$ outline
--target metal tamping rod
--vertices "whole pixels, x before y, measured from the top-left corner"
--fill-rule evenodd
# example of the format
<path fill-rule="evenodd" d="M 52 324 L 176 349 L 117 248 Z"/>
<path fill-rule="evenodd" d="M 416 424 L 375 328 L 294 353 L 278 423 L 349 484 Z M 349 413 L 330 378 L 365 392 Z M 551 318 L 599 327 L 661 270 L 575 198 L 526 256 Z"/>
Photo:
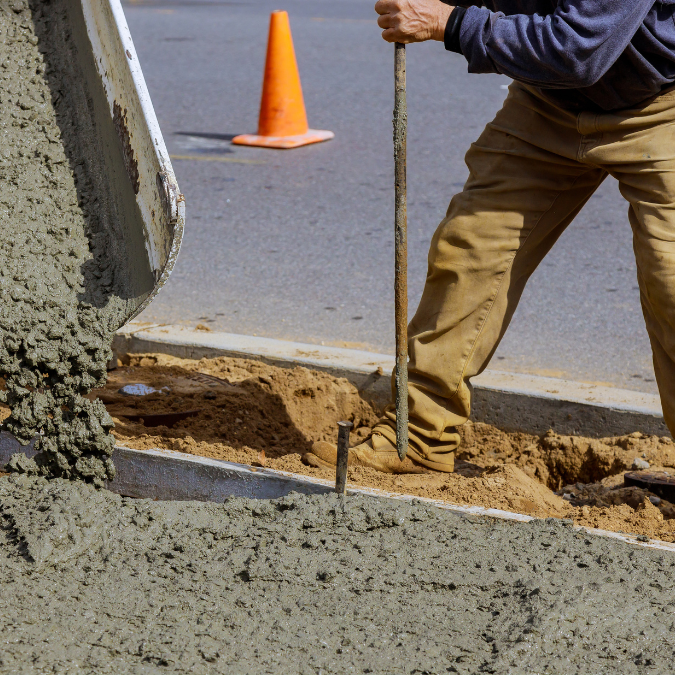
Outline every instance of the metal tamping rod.
<path fill-rule="evenodd" d="M 336 472 L 336 485 L 335 489 L 336 493 L 344 495 L 346 491 L 346 487 L 348 463 L 349 442 L 350 432 L 354 423 L 347 421 L 341 421 L 337 423 L 339 428 L 338 435 Z"/>
<path fill-rule="evenodd" d="M 408 301 L 407 284 L 407 198 L 406 175 L 407 115 L 406 84 L 406 53 L 404 44 L 395 43 L 395 103 L 393 115 L 393 129 L 395 172 L 395 312 L 396 352 L 395 386 L 396 392 L 396 445 L 399 458 L 404 460 L 408 449 L 408 380 L 407 305 Z"/>

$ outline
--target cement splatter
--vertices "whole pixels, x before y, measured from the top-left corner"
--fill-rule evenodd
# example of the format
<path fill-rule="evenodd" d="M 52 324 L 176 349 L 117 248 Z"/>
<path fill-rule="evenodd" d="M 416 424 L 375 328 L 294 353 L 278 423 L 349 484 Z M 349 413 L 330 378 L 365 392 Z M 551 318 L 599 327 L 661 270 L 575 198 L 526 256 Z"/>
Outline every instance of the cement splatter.
<path fill-rule="evenodd" d="M 0 223 L 0 372 L 7 385 L 1 396 L 12 410 L 3 427 L 25 444 L 38 435 L 37 445 L 42 452 L 39 469 L 44 474 L 83 478 L 100 484 L 115 473 L 110 457 L 115 443 L 109 432 L 113 424 L 103 405 L 84 396 L 105 381 L 110 341 L 126 312 L 117 292 L 124 281 L 116 277 L 106 226 L 105 199 L 96 184 L 95 167 L 88 161 L 85 146 L 92 143 L 92 133 L 81 113 L 88 108 L 62 0 L 27 3 L 23 0 L 0 0 Z"/>
<path fill-rule="evenodd" d="M 272 502 L 231 499 L 222 504 L 130 500 L 79 482 L 14 476 L 0 479 L 0 623 L 3 627 L 0 673 L 25 674 L 68 672 L 333 674 L 338 673 L 492 673 L 608 674 L 670 672 L 675 654 L 675 603 L 669 590 L 675 583 L 675 555 L 665 552 L 640 548 L 573 530 L 566 521 L 552 519 L 523 524 L 460 515 L 423 505 L 355 497 L 293 495 Z"/>

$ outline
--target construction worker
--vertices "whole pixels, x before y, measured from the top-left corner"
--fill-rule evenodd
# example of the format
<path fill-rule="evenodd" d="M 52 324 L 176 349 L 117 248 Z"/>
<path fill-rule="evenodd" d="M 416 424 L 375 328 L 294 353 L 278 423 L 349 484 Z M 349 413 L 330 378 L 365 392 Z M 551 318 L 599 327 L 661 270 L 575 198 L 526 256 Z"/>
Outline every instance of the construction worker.
<path fill-rule="evenodd" d="M 633 235 L 642 308 L 653 351 L 653 360 L 667 426 L 675 433 L 675 0 L 467 0 L 454 7 L 437 0 L 379 0 L 375 7 L 385 41 L 408 43 L 430 40 L 443 41 L 447 50 L 464 55 L 470 73 L 501 73 L 514 79 L 502 108 L 465 155 L 470 174 L 462 192 L 454 197 L 431 242 L 426 283 L 419 307 L 409 327 L 409 368 L 410 444 L 407 459 L 399 461 L 395 446 L 395 409 L 390 405 L 366 442 L 350 450 L 350 463 L 390 472 L 453 471 L 454 455 L 460 440 L 456 428 L 470 418 L 471 378 L 485 370 L 507 328 L 529 277 L 607 175 L 616 178 L 628 208 Z M 319 442 L 305 458 L 311 465 L 334 466 L 336 448 Z"/>

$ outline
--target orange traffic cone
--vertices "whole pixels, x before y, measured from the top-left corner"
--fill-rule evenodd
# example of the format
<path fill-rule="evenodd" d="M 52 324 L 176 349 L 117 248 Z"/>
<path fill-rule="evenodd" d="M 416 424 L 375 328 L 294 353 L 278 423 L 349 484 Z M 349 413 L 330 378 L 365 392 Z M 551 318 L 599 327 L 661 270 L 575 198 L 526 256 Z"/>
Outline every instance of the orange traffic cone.
<path fill-rule="evenodd" d="M 334 137 L 334 132 L 308 129 L 306 114 L 287 12 L 283 11 L 274 11 L 271 16 L 258 129 L 257 135 L 249 134 L 236 136 L 231 142 L 235 144 L 287 149 L 328 140 Z"/>

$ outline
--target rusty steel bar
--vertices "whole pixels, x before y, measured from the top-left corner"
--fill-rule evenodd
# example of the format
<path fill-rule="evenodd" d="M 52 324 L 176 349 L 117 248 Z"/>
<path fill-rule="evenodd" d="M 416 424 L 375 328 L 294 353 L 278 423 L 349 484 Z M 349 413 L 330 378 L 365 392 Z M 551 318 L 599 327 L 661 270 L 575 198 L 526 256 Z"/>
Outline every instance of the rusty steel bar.
<path fill-rule="evenodd" d="M 407 199 L 406 176 L 407 112 L 406 89 L 406 53 L 404 44 L 395 43 L 395 102 L 393 118 L 395 175 L 395 308 L 396 354 L 395 384 L 396 394 L 396 445 L 399 458 L 404 460 L 408 449 L 408 382 L 407 305 L 408 301 L 407 282 Z"/>
<path fill-rule="evenodd" d="M 336 485 L 335 489 L 336 493 L 344 495 L 346 491 L 346 487 L 348 463 L 348 456 L 350 432 L 354 423 L 346 421 L 341 421 L 337 423 L 339 428 L 338 434 L 336 473 Z"/>

